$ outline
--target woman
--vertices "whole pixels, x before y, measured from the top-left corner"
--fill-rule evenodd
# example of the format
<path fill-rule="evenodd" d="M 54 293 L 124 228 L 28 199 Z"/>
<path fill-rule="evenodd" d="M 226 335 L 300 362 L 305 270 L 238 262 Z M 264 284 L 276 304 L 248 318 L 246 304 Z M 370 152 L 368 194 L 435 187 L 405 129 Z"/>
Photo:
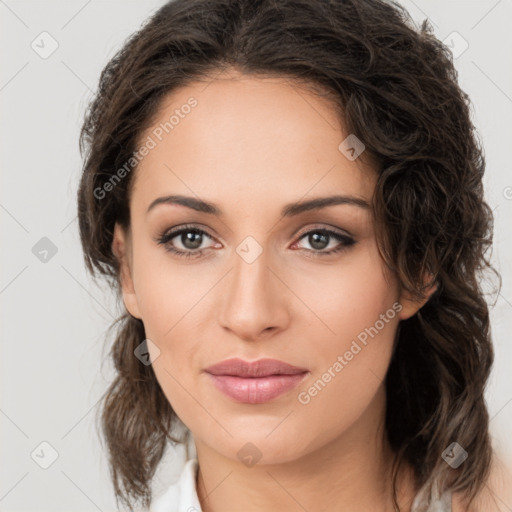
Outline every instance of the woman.
<path fill-rule="evenodd" d="M 487 485 L 494 457 L 489 434 L 489 417 L 483 394 L 493 361 L 488 308 L 478 281 L 482 270 L 494 270 L 485 254 L 492 242 L 492 212 L 483 197 L 482 179 L 485 163 L 469 115 L 469 98 L 458 86 L 450 52 L 431 33 L 426 22 L 416 31 L 400 5 L 376 0 L 175 0 L 164 5 L 124 46 L 102 72 L 99 90 L 87 113 L 80 140 L 86 156 L 78 197 L 80 235 L 88 270 L 106 276 L 123 301 L 127 312 L 120 318 L 112 355 L 117 374 L 104 399 L 101 425 L 106 439 L 116 497 L 131 508 L 138 502 L 151 506 L 151 481 L 168 444 L 191 440 L 197 454 L 186 463 L 180 482 L 172 484 L 151 510 L 200 510 L 204 512 L 296 510 L 369 511 L 500 510 Z"/>

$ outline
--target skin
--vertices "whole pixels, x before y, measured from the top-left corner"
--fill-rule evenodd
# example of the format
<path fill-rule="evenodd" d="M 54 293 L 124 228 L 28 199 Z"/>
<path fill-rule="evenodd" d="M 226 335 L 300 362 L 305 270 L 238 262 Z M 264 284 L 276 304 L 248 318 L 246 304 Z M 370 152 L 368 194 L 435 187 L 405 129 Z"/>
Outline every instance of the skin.
<path fill-rule="evenodd" d="M 337 147 L 348 136 L 329 101 L 283 79 L 242 76 L 233 71 L 208 83 L 196 82 L 170 94 L 141 141 L 193 95 L 199 104 L 139 163 L 130 200 L 131 226 L 127 233 L 116 224 L 112 248 L 121 262 L 123 301 L 131 315 L 143 320 L 146 335 L 161 351 L 151 350 L 155 375 L 170 404 L 194 436 L 200 468 L 196 484 L 203 512 L 258 511 L 348 510 L 352 512 L 393 510 L 389 477 L 392 453 L 383 432 L 386 394 L 383 380 L 390 362 L 398 322 L 413 316 L 426 301 L 414 303 L 385 265 L 377 248 L 371 211 L 345 203 L 283 219 L 280 213 L 285 204 L 339 193 L 370 200 L 378 174 L 362 156 L 351 162 Z M 310 370 L 299 387 L 264 404 L 239 404 L 216 389 L 203 369 L 232 356 L 250 361 L 268 356 Z M 396 302 L 402 309 L 305 405 L 298 401 L 298 392 L 308 390 L 351 345 L 359 333 L 376 322 Z M 204 231 L 201 256 L 186 259 L 171 254 L 155 241 L 162 233 L 188 223 Z M 215 203 L 225 214 L 220 218 L 179 205 L 162 204 L 145 214 L 154 198 L 178 193 Z M 333 236 L 319 249 L 305 233 L 325 227 L 352 237 L 357 242 L 336 254 L 314 257 L 341 245 Z M 408 511 L 415 492 L 409 471 L 400 476 L 399 504 Z M 248 235 L 255 239 L 263 252 L 250 264 L 235 251 Z M 250 441 L 262 455 L 256 464 L 248 468 L 236 455 Z M 168 244 L 184 251 L 195 251 L 178 235 Z"/>

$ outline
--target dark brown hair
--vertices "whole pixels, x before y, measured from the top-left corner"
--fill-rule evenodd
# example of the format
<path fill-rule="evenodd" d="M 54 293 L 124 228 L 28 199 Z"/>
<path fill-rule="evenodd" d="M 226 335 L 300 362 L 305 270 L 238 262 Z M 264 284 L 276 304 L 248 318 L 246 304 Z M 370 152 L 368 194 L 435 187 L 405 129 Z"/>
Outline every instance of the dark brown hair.
<path fill-rule="evenodd" d="M 365 153 L 375 161 L 378 178 L 373 199 L 377 240 L 381 254 L 404 288 L 420 298 L 425 290 L 423 276 L 428 272 L 439 287 L 419 313 L 400 323 L 387 379 L 386 431 L 397 458 L 393 466 L 393 493 L 397 511 L 397 472 L 405 461 L 413 468 L 417 485 L 463 492 L 472 502 L 487 480 L 493 455 L 484 392 L 493 361 L 488 308 L 481 282 L 482 272 L 493 269 L 486 254 L 491 249 L 493 218 L 483 194 L 484 156 L 471 121 L 469 97 L 460 89 L 450 50 L 435 37 L 426 19 L 417 29 L 405 9 L 395 2 L 374 0 L 174 0 L 163 6 L 129 39 L 102 71 L 97 93 L 89 105 L 80 137 L 80 148 L 85 161 L 78 193 L 78 217 L 85 262 L 92 275 L 106 278 L 120 297 L 119 264 L 111 248 L 115 221 L 129 228 L 129 197 L 133 171 L 121 179 L 114 174 L 132 158 L 141 135 L 153 119 L 165 95 L 196 80 L 211 80 L 221 70 L 234 69 L 248 75 L 275 75 L 331 93 L 334 108 L 342 112 L 344 128 L 365 143 Z M 101 425 L 106 441 L 116 498 L 130 507 L 139 499 L 145 507 L 151 503 L 151 481 L 169 442 L 184 442 L 172 430 L 180 423 L 158 384 L 151 366 L 143 365 L 133 354 L 145 337 L 143 322 L 125 312 L 115 323 L 117 330 L 111 353 L 117 376 L 104 395 Z M 470 458 L 456 469 L 446 463 L 441 454 L 454 441 L 467 451 Z"/>

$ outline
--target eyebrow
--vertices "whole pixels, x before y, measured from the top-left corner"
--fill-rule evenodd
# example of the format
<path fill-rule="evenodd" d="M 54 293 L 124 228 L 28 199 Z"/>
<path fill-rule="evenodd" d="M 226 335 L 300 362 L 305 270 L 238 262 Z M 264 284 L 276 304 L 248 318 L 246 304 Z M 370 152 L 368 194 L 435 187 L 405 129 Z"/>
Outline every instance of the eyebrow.
<path fill-rule="evenodd" d="M 286 217 L 292 217 L 308 211 L 320 209 L 335 205 L 352 205 L 366 210 L 370 210 L 370 205 L 365 199 L 348 195 L 336 195 L 332 196 L 315 198 L 310 200 L 296 202 L 285 205 L 281 212 L 281 216 Z M 219 207 L 212 203 L 208 202 L 192 197 L 180 195 L 170 195 L 155 199 L 148 207 L 147 214 L 159 204 L 172 204 L 181 205 L 196 211 L 221 217 L 223 213 Z"/>

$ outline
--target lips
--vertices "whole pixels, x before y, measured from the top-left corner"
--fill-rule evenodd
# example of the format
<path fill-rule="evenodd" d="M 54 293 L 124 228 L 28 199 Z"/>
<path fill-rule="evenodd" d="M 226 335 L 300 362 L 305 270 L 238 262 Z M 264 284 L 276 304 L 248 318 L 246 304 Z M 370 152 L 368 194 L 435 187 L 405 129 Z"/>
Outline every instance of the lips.
<path fill-rule="evenodd" d="M 267 402 L 289 391 L 298 385 L 309 373 L 307 369 L 299 367 L 274 359 L 262 359 L 252 362 L 248 362 L 237 358 L 226 360 L 209 367 L 205 371 L 211 379 L 216 388 L 237 402 L 256 404 Z"/>
<path fill-rule="evenodd" d="M 294 375 L 308 371 L 307 369 L 294 366 L 279 360 L 273 359 L 261 359 L 251 362 L 247 362 L 238 358 L 232 358 L 209 367 L 205 371 L 213 375 L 225 375 L 243 377 L 247 378 L 254 377 L 263 377 L 273 375 Z"/>

